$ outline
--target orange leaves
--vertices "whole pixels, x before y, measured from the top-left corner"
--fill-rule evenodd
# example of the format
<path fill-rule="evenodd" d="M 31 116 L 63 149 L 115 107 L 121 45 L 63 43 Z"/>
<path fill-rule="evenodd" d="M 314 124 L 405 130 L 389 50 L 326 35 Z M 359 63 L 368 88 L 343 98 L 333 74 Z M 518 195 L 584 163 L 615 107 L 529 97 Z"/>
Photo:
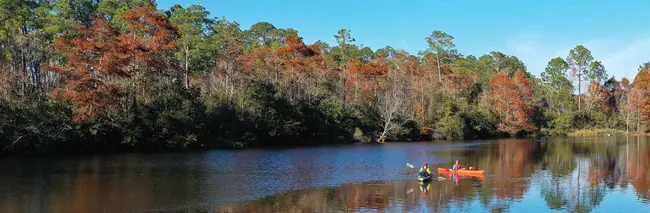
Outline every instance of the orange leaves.
<path fill-rule="evenodd" d="M 129 32 L 119 36 L 120 47 L 125 49 L 134 57 L 136 61 L 141 61 L 151 66 L 162 69 L 169 68 L 166 63 L 162 62 L 161 59 L 150 56 L 153 54 L 172 50 L 176 45 L 176 39 L 178 35 L 176 29 L 168 22 L 166 17 L 156 11 L 154 7 L 148 8 L 135 8 L 128 11 L 122 15 L 122 19 L 126 22 L 129 27 Z"/>
<path fill-rule="evenodd" d="M 308 73 L 325 67 L 322 56 L 319 55 L 319 51 L 316 45 L 306 46 L 300 37 L 292 35 L 288 35 L 285 39 L 286 45 L 275 49 L 268 47 L 262 47 L 256 48 L 251 52 L 241 56 L 238 59 L 243 65 L 245 71 L 250 73 L 256 71 L 256 70 L 262 72 L 257 74 L 266 74 L 263 72 L 269 72 L 274 73 L 278 72 L 279 68 L 285 68 L 280 74 L 287 74 Z"/>
<path fill-rule="evenodd" d="M 283 63 L 288 70 L 291 71 L 305 72 L 310 70 L 310 65 L 322 65 L 323 58 L 318 55 L 318 48 L 316 45 L 306 46 L 300 37 L 292 35 L 288 35 L 285 39 L 286 45 L 281 47 L 277 49 L 276 54 L 279 58 L 283 60 Z"/>
<path fill-rule="evenodd" d="M 238 60 L 242 63 L 244 71 L 248 73 L 252 73 L 259 69 L 262 72 L 270 72 L 275 73 L 276 67 L 279 62 L 279 60 L 276 56 L 273 49 L 269 47 L 261 47 L 255 49 L 251 52 L 246 54 L 239 57 Z"/>
<path fill-rule="evenodd" d="M 285 39 L 286 45 L 277 48 L 262 46 L 253 49 L 249 52 L 237 58 L 237 62 L 242 65 L 243 77 L 251 78 L 275 84 L 278 86 L 280 94 L 286 95 L 289 100 L 301 100 L 302 98 L 309 99 L 322 95 L 323 89 L 318 85 L 322 82 L 332 80 L 328 78 L 331 74 L 327 72 L 327 65 L 322 56 L 320 56 L 318 47 L 315 45 L 308 46 L 304 44 L 301 38 L 293 35 L 288 35 Z"/>
<path fill-rule="evenodd" d="M 372 78 L 384 75 L 388 72 L 388 68 L 381 57 L 373 62 L 363 63 L 353 59 L 348 59 L 348 64 L 347 69 L 348 73 L 353 74 L 357 74 L 365 78 Z"/>
<path fill-rule="evenodd" d="M 646 124 L 650 124 L 650 72 L 640 71 L 635 78 L 633 83 L 634 91 L 633 97 L 634 101 L 634 105 L 635 109 L 639 109 L 641 112 L 641 117 Z"/>
<path fill-rule="evenodd" d="M 111 27 L 110 23 L 101 17 L 96 18 L 90 27 L 79 27 L 80 35 L 67 41 L 61 40 L 57 42 L 57 49 L 65 51 L 66 57 L 66 64 L 46 68 L 47 70 L 60 73 L 65 81 L 65 85 L 53 92 L 53 95 L 70 101 L 77 106 L 74 112 L 76 122 L 87 122 L 98 116 L 104 115 L 107 110 L 118 109 L 128 93 L 135 93 L 137 88 L 120 87 L 120 81 L 125 80 L 131 85 L 138 85 L 136 77 L 146 78 L 146 73 L 160 69 L 169 70 L 169 66 L 164 60 L 164 55 L 175 47 L 176 31 L 167 21 L 165 16 L 161 15 L 153 8 L 136 8 L 125 12 L 122 17 L 126 22 L 128 26 L 127 32 L 121 33 Z"/>
<path fill-rule="evenodd" d="M 615 92 L 617 88 L 612 88 L 612 90 L 601 84 L 595 81 L 592 81 L 588 89 L 589 97 L 590 104 L 592 108 L 596 108 L 602 110 L 606 112 L 610 112 L 617 109 L 617 104 L 615 98 Z M 617 83 L 619 82 L 614 82 Z"/>
<path fill-rule="evenodd" d="M 537 128 L 529 122 L 534 110 L 528 103 L 532 97 L 532 92 L 530 88 L 528 80 L 524 76 L 523 72 L 518 71 L 512 79 L 503 74 L 499 74 L 493 77 L 489 82 L 489 86 L 492 92 L 491 99 L 494 102 L 496 110 L 500 116 L 502 121 L 499 125 L 499 130 L 507 132 L 513 135 L 521 131 L 531 131 Z"/>
<path fill-rule="evenodd" d="M 352 96 L 357 101 L 360 91 L 362 96 L 368 98 L 372 97 L 372 93 L 377 91 L 380 87 L 379 81 L 379 77 L 384 76 L 388 71 L 388 66 L 384 62 L 384 58 L 379 58 L 372 62 L 365 63 L 352 59 L 348 59 L 347 64 L 347 68 L 345 71 L 347 74 L 345 87 L 349 90 L 354 92 L 347 95 Z"/>

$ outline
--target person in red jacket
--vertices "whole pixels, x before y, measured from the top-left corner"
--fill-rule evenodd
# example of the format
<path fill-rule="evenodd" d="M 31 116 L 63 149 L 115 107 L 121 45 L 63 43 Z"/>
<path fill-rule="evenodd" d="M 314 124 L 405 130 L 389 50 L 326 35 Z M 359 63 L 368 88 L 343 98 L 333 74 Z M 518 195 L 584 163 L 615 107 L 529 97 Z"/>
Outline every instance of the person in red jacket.
<path fill-rule="evenodd" d="M 454 165 L 452 166 L 452 170 L 460 170 L 462 168 L 461 165 L 460 165 L 458 160 L 456 160 Z"/>

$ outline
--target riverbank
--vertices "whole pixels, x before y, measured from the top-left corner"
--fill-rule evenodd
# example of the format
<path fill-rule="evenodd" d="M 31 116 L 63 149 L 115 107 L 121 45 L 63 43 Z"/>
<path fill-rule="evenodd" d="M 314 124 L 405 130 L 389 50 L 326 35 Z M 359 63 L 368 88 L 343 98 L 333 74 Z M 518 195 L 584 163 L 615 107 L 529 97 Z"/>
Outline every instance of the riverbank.
<path fill-rule="evenodd" d="M 629 132 L 623 130 L 613 129 L 579 129 L 581 130 L 576 130 L 567 134 L 569 136 L 616 136 L 635 135 L 637 136 L 641 134 Z"/>

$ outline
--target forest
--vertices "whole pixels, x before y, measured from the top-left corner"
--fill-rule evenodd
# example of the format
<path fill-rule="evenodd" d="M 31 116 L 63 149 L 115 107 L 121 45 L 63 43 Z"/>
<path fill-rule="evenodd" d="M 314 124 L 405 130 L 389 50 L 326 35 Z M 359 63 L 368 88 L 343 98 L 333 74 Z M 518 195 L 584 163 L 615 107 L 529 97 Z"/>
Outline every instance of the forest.
<path fill-rule="evenodd" d="M 332 34 L 337 43 L 331 44 L 320 41 L 306 45 L 297 29 L 280 29 L 267 22 L 259 22 L 244 30 L 236 21 L 212 16 L 204 7 L 175 5 L 168 9 L 157 9 L 154 0 L 0 0 L 0 155 L 23 155 L 61 153 L 149 152 L 200 149 L 287 146 L 396 141 L 475 139 L 502 137 L 558 136 L 572 134 L 644 134 L 650 121 L 650 63 L 640 64 L 637 76 L 632 79 L 610 77 L 602 63 L 583 45 L 577 45 L 562 57 L 552 58 L 540 76 L 534 76 L 516 56 L 494 51 L 480 56 L 464 55 L 456 49 L 453 35 L 436 29 L 422 37 L 429 47 L 414 54 L 388 46 L 374 50 L 356 42 L 351 31 L 344 28 Z"/>

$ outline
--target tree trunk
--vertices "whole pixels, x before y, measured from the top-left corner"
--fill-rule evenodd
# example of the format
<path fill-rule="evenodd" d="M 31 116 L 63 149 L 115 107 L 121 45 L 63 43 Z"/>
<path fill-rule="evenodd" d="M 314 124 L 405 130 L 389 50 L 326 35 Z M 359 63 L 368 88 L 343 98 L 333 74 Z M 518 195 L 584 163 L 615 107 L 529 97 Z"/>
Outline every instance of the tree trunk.
<path fill-rule="evenodd" d="M 343 109 L 345 109 L 347 101 L 347 97 L 346 80 L 346 63 L 348 62 L 344 62 L 343 69 Z"/>
<path fill-rule="evenodd" d="M 441 62 L 439 57 L 439 53 L 436 54 L 437 61 L 437 65 L 439 78 L 439 82 L 442 82 L 441 77 Z"/>
<path fill-rule="evenodd" d="M 640 133 L 640 110 L 637 106 L 637 132 Z"/>
<path fill-rule="evenodd" d="M 188 89 L 189 87 L 189 47 L 186 47 L 185 50 L 185 72 L 184 76 L 185 84 L 185 88 Z"/>
<path fill-rule="evenodd" d="M 20 55 L 20 69 L 21 69 L 23 73 L 21 77 L 21 92 L 24 99 L 26 95 L 27 83 L 28 74 L 27 65 L 27 61 L 25 51 L 25 47 L 27 36 L 27 29 L 26 27 L 27 23 L 25 22 L 20 28 L 20 33 L 24 40 L 20 42 Z"/>
<path fill-rule="evenodd" d="M 625 114 L 626 133 L 627 132 L 629 132 L 629 115 L 627 110 L 626 109 L 624 116 Z"/>
<path fill-rule="evenodd" d="M 383 130 L 378 140 L 378 142 L 384 142 L 385 136 L 387 132 L 389 129 L 391 122 L 391 118 L 387 118 L 386 122 L 385 122 Z"/>
<path fill-rule="evenodd" d="M 580 112 L 581 109 L 581 75 L 578 75 L 578 106 Z"/>

